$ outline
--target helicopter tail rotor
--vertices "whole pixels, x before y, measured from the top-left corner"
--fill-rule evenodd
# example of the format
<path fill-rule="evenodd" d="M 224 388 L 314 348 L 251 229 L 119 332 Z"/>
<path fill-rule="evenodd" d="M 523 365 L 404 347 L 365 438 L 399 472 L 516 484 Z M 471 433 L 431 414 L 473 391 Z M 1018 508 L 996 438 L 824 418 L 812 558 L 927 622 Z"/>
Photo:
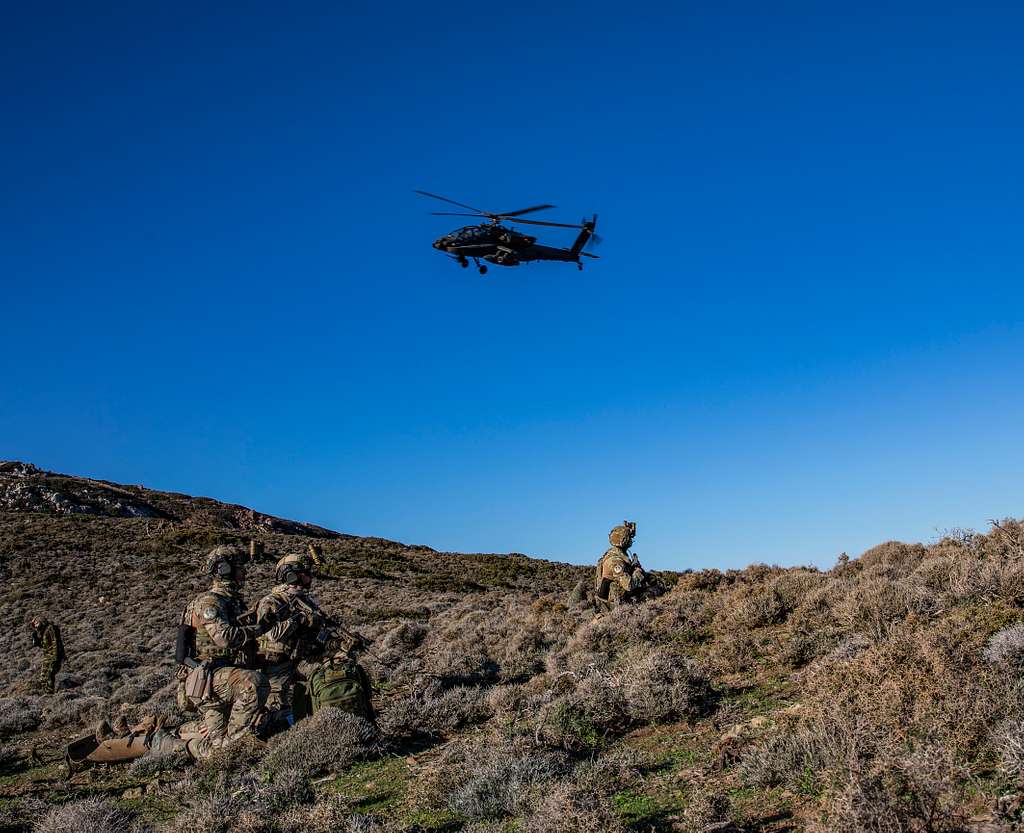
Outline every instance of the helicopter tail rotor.
<path fill-rule="evenodd" d="M 582 253 L 595 258 L 596 256 L 583 251 L 585 247 L 594 242 L 599 242 L 594 240 L 597 221 L 597 216 L 596 214 L 589 220 L 584 219 L 580 225 L 581 230 L 570 250 L 573 255 L 577 257 Z"/>
<path fill-rule="evenodd" d="M 597 218 L 597 214 L 595 213 L 590 221 L 584 219 L 583 223 L 584 227 L 589 226 L 591 232 L 590 236 L 585 245 L 585 249 L 593 249 L 600 245 L 603 241 L 603 237 L 597 234 L 594 230 L 596 228 Z"/>

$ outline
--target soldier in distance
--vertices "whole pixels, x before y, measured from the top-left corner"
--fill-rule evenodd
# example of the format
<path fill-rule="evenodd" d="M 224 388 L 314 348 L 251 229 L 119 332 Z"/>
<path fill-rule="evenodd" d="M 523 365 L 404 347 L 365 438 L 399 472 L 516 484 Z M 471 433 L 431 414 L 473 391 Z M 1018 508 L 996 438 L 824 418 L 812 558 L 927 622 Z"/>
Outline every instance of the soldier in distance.
<path fill-rule="evenodd" d="M 39 674 L 38 687 L 41 693 L 56 693 L 56 676 L 64 661 L 64 646 L 58 626 L 41 615 L 31 619 L 32 637 L 33 645 L 42 649 L 43 659 Z"/>
<path fill-rule="evenodd" d="M 599 609 L 609 610 L 617 606 L 638 600 L 643 593 L 648 581 L 646 573 L 635 556 L 627 552 L 633 543 L 636 533 L 636 522 L 625 521 L 614 528 L 609 533 L 610 548 L 602 555 L 597 565 L 595 577 L 595 597 Z"/>

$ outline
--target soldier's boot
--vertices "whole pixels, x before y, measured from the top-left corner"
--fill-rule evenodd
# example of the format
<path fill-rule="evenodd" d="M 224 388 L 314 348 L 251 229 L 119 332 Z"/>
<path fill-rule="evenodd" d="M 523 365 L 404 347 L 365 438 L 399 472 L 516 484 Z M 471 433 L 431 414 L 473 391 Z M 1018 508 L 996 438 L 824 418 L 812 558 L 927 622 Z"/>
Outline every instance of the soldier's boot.
<path fill-rule="evenodd" d="M 147 735 L 162 727 L 166 719 L 162 714 L 151 714 L 146 716 L 135 725 L 129 727 L 125 718 L 124 723 L 126 733 Z"/>

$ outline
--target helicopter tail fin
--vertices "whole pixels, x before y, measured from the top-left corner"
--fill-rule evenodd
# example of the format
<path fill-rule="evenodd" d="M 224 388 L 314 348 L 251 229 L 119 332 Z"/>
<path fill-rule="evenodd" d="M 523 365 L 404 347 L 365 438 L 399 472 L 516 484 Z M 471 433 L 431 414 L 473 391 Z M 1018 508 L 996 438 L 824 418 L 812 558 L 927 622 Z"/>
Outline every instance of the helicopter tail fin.
<path fill-rule="evenodd" d="M 598 216 L 594 214 L 591 220 L 583 220 L 581 230 L 570 250 L 573 255 L 578 257 L 589 240 L 594 236 Z"/>

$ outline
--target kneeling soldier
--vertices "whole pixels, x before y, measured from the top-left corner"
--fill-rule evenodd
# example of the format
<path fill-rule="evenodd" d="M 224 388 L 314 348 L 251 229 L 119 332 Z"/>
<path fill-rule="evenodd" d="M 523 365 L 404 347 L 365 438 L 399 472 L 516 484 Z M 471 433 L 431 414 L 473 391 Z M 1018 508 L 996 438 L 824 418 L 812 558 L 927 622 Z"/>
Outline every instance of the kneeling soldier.
<path fill-rule="evenodd" d="M 181 727 L 180 735 L 192 757 L 198 759 L 207 757 L 216 749 L 247 734 L 258 732 L 268 691 L 267 681 L 259 671 L 252 668 L 251 651 L 253 640 L 262 633 L 262 625 L 242 625 L 239 620 L 246 608 L 240 592 L 245 580 L 245 567 L 248 557 L 239 547 L 219 546 L 207 555 L 206 570 L 213 578 L 212 587 L 189 603 L 182 615 L 177 652 L 187 700 L 201 715 L 200 721 Z"/>
<path fill-rule="evenodd" d="M 622 525 L 615 526 L 609 534 L 610 547 L 599 560 L 597 567 L 595 592 L 599 606 L 607 609 L 629 602 L 640 595 L 646 582 L 646 575 L 635 555 L 631 556 L 628 551 L 635 538 L 636 530 L 636 522 L 624 521 Z"/>
<path fill-rule="evenodd" d="M 279 560 L 276 569 L 278 584 L 260 602 L 257 608 L 257 621 L 268 625 L 268 629 L 259 639 L 259 662 L 269 682 L 270 692 L 267 705 L 277 726 L 290 725 L 318 704 L 337 706 L 373 720 L 369 681 L 365 672 L 348 654 L 361 644 L 361 638 L 351 634 L 322 610 L 308 591 L 312 585 L 314 563 L 307 554 L 289 554 Z M 342 684 L 339 679 L 345 674 L 350 676 L 348 687 L 354 692 L 351 698 L 335 697 Z M 297 681 L 301 684 L 303 702 L 296 715 L 292 700 Z"/>

